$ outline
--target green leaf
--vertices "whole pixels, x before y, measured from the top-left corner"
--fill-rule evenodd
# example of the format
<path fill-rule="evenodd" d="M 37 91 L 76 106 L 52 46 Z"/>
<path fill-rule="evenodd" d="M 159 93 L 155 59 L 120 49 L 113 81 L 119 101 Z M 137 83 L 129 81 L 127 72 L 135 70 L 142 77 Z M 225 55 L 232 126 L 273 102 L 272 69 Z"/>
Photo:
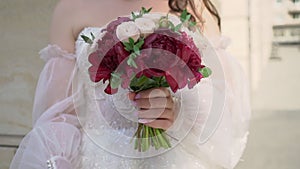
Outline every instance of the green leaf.
<path fill-rule="evenodd" d="M 131 80 L 130 87 L 133 91 L 138 92 L 144 90 L 150 89 L 151 88 L 160 87 L 159 82 L 159 80 L 155 80 L 151 78 L 149 78 L 145 76 L 140 76 L 142 77 L 138 78 L 135 77 Z"/>
<path fill-rule="evenodd" d="M 184 9 L 180 16 L 181 21 L 184 22 L 186 21 L 186 18 L 188 14 L 187 9 Z"/>
<path fill-rule="evenodd" d="M 134 46 L 134 48 L 133 49 L 135 54 L 140 55 L 140 50 L 138 46 Z"/>
<path fill-rule="evenodd" d="M 94 34 L 92 32 L 90 33 L 93 41 L 95 38 Z"/>
<path fill-rule="evenodd" d="M 131 13 L 133 19 L 134 21 L 137 17 L 134 12 Z"/>
<path fill-rule="evenodd" d="M 186 23 L 187 22 L 191 19 L 191 15 L 189 14 L 188 14 L 185 19 Z"/>
<path fill-rule="evenodd" d="M 145 14 L 143 13 L 147 12 L 146 8 L 144 7 L 142 7 L 141 14 Z"/>
<path fill-rule="evenodd" d="M 197 23 L 195 22 L 189 22 L 189 25 L 192 26 L 196 26 Z"/>
<path fill-rule="evenodd" d="M 131 44 L 127 42 L 123 42 L 124 47 L 125 45 L 125 50 L 129 52 L 132 50 L 133 50 L 132 45 Z"/>
<path fill-rule="evenodd" d="M 85 42 L 89 44 L 93 44 L 93 41 L 88 37 L 84 35 L 81 35 L 81 37 Z"/>
<path fill-rule="evenodd" d="M 212 70 L 210 68 L 206 67 L 203 68 L 198 71 L 203 75 L 204 79 L 205 78 L 209 77 L 212 73 Z"/>
<path fill-rule="evenodd" d="M 144 76 L 140 77 L 137 81 L 137 86 L 141 86 L 149 79 L 147 78 L 149 77 Z"/>
<path fill-rule="evenodd" d="M 174 29 L 175 32 L 177 32 L 181 29 L 182 25 L 182 23 L 180 24 L 178 24 Z"/>
<path fill-rule="evenodd" d="M 175 25 L 170 21 L 168 21 L 169 28 L 172 30 L 176 29 L 175 28 Z"/>
<path fill-rule="evenodd" d="M 121 74 L 117 73 L 113 73 L 115 72 L 111 73 L 111 77 L 110 82 L 111 87 L 114 89 L 118 88 L 121 84 L 122 80 L 121 78 Z"/>
<path fill-rule="evenodd" d="M 147 12 L 148 13 L 150 13 L 152 9 L 152 7 L 148 9 Z"/>
<path fill-rule="evenodd" d="M 131 54 L 128 59 L 127 62 L 127 64 L 131 67 L 137 68 L 137 65 L 134 60 L 135 56 L 136 55 Z"/>
<path fill-rule="evenodd" d="M 144 39 L 140 39 L 136 45 L 134 46 L 136 46 L 140 49 L 144 43 Z"/>
<path fill-rule="evenodd" d="M 129 42 L 131 46 L 134 46 L 134 42 L 135 43 L 133 38 L 129 37 Z"/>

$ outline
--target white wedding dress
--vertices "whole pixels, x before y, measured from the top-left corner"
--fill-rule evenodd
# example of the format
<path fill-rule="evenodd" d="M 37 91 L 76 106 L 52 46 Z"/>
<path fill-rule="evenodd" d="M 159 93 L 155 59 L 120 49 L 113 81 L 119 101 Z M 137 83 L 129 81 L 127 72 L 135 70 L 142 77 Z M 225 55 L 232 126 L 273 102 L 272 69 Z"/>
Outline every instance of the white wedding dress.
<path fill-rule="evenodd" d="M 140 153 L 134 150 L 130 140 L 136 129 L 137 123 L 131 120 L 134 108 L 127 98 L 124 90 L 115 95 L 107 95 L 103 92 L 105 85 L 101 83 L 95 84 L 89 80 L 88 70 L 89 66 L 88 58 L 89 46 L 78 36 L 76 43 L 76 53 L 72 54 L 65 51 L 56 45 L 49 45 L 40 51 L 41 58 L 47 62 L 41 74 L 36 91 L 33 114 L 33 130 L 23 139 L 9 169 L 44 169 L 48 168 L 59 169 L 150 169 L 158 168 L 167 169 L 200 169 L 233 168 L 238 163 L 246 145 L 250 115 L 250 109 L 247 82 L 240 67 L 234 58 L 227 54 L 225 50 L 228 44 L 228 39 L 224 37 L 210 39 L 216 52 L 222 68 L 222 75 L 225 80 L 225 87 L 218 86 L 221 76 L 217 74 L 209 79 L 205 79 L 192 90 L 184 90 L 177 92 L 174 96 L 177 102 L 178 114 L 175 122 L 171 128 L 166 131 L 171 137 L 172 148 L 167 151 L 162 150 L 158 151 L 152 150 L 145 153 Z M 213 123 L 217 130 L 210 130 L 212 135 L 201 136 L 210 124 L 206 121 L 214 111 L 221 111 L 219 123 Z M 80 34 L 90 35 L 90 31 L 96 35 L 100 32 L 101 28 L 87 27 Z M 220 109 L 214 109 L 215 96 L 224 96 L 221 104 L 215 106 Z M 200 108 L 195 111 L 194 106 Z"/>

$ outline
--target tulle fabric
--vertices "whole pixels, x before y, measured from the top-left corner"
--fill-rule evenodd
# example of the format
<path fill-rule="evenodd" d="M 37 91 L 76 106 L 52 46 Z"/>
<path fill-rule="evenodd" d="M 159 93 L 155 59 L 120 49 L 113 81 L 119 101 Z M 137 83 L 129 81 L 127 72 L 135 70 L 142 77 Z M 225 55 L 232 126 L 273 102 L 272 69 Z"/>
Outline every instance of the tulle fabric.
<path fill-rule="evenodd" d="M 80 161 L 78 154 L 80 148 L 81 136 L 78 120 L 74 112 L 73 97 L 71 93 L 71 82 L 74 76 L 75 64 L 76 63 L 75 56 L 63 50 L 58 45 L 50 45 L 39 52 L 40 56 L 46 63 L 42 71 L 37 85 L 32 116 L 33 118 L 33 129 L 25 137 L 21 143 L 11 164 L 10 169 L 40 169 L 47 168 L 47 161 L 52 160 L 56 169 L 75 169 L 79 160 Z"/>
<path fill-rule="evenodd" d="M 132 159 L 113 155 L 95 144 L 95 139 L 108 143 L 111 139 L 104 137 L 102 133 L 111 131 L 100 127 L 96 117 L 95 110 L 103 110 L 101 117 L 107 121 L 111 120 L 110 126 L 121 131 L 124 126 L 131 128 L 131 124 L 117 114 L 127 113 L 128 101 L 122 95 L 108 96 L 103 93 L 104 85 L 96 88 L 97 84 L 88 82 L 87 69 L 89 65 L 87 61 L 87 45 L 81 40 L 76 41 L 76 55 L 71 54 L 54 45 L 49 45 L 40 52 L 41 58 L 45 60 L 46 64 L 40 76 L 35 97 L 33 116 L 33 129 L 23 140 L 11 164 L 11 169 L 40 169 L 47 168 L 47 160 L 54 161 L 56 169 L 79 168 L 83 169 L 114 168 L 148 168 L 185 168 L 189 169 L 198 168 L 206 169 L 233 168 L 238 163 L 247 142 L 248 128 L 250 116 L 250 108 L 247 81 L 241 68 L 234 58 L 225 51 L 229 39 L 222 37 L 210 39 L 216 50 L 224 71 L 225 81 L 225 90 L 220 90 L 209 80 L 204 80 L 194 89 L 200 93 L 199 97 L 193 92 L 181 92 L 185 99 L 178 104 L 181 110 L 188 110 L 194 103 L 201 107 L 198 118 L 187 117 L 189 113 L 179 114 L 174 124 L 167 132 L 171 135 L 177 135 L 184 134 L 185 128 L 190 123 L 196 122 L 191 131 L 175 148 L 168 152 L 152 158 L 140 159 Z M 199 140 L 209 111 L 210 113 L 212 92 L 216 90 L 221 94 L 225 94 L 225 99 L 222 118 L 218 127 L 209 140 L 204 143 Z M 83 32 L 86 36 L 92 32 L 96 35 L 100 32 L 100 28 L 86 28 Z M 97 108 L 92 106 L 81 106 L 96 99 L 99 104 Z M 114 140 L 114 144 L 122 143 L 122 140 Z M 80 124 L 77 118 L 76 113 L 81 119 Z M 80 129 L 82 126 L 90 131 Z M 95 89 L 99 95 L 94 95 Z M 71 83 L 79 82 L 75 85 Z M 117 132 L 114 136 L 118 137 Z"/>

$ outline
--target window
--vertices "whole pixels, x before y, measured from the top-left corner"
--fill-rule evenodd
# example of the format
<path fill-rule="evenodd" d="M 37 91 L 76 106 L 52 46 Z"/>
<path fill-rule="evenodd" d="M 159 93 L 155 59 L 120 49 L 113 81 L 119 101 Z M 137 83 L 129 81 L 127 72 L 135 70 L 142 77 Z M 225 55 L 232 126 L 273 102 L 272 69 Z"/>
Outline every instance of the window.
<path fill-rule="evenodd" d="M 291 14 L 293 19 L 300 19 L 300 13 L 293 13 Z"/>
<path fill-rule="evenodd" d="M 292 0 L 293 3 L 299 3 L 300 1 L 300 0 Z"/>
<path fill-rule="evenodd" d="M 291 29 L 290 33 L 292 37 L 293 36 L 300 36 L 300 28 L 293 28 L 295 29 Z"/>
<path fill-rule="evenodd" d="M 284 36 L 284 30 L 282 29 L 275 29 L 274 28 L 273 33 L 275 37 L 279 37 Z"/>
<path fill-rule="evenodd" d="M 283 1 L 281 0 L 276 0 L 277 3 L 281 3 Z"/>

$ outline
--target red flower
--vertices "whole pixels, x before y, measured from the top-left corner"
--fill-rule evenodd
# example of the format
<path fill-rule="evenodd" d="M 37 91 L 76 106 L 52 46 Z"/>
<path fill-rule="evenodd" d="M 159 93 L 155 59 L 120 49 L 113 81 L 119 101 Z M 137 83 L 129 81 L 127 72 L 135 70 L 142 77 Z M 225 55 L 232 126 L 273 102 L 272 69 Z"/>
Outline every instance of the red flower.
<path fill-rule="evenodd" d="M 103 81 L 104 82 L 109 80 L 109 84 L 105 90 L 106 93 L 111 94 L 117 92 L 117 89 L 112 89 L 110 83 L 111 73 L 116 71 L 121 72 L 121 77 L 122 81 L 121 86 L 124 88 L 128 88 L 133 75 L 138 78 L 144 75 L 149 78 L 158 77 L 164 77 L 171 88 L 173 92 L 183 88 L 188 85 L 189 89 L 197 84 L 203 77 L 198 70 L 204 66 L 201 63 L 201 56 L 199 51 L 192 39 L 185 33 L 176 33 L 168 29 L 159 29 L 145 38 L 144 43 L 141 49 L 141 54 L 134 59 L 135 63 L 137 64 L 137 68 L 130 67 L 125 63 L 130 54 L 125 48 L 122 42 L 119 41 L 116 37 L 116 27 L 123 22 L 131 21 L 129 18 L 124 17 L 110 23 L 105 30 L 106 32 L 102 39 L 98 41 L 98 49 L 89 55 L 89 61 L 92 65 L 89 69 L 90 79 L 95 82 Z"/>
<path fill-rule="evenodd" d="M 142 71 L 138 76 L 144 75 L 148 77 L 152 74 L 152 76 L 166 76 L 166 79 L 170 86 L 173 92 L 175 92 L 179 89 L 184 88 L 188 84 L 191 89 L 203 76 L 197 71 L 202 67 L 201 62 L 201 57 L 198 49 L 191 38 L 185 33 L 176 33 L 168 29 L 158 29 L 152 34 L 147 37 L 144 44 L 142 48 L 148 50 L 148 57 L 143 56 L 142 59 L 137 58 L 139 64 L 142 64 L 147 71 Z M 154 71 L 150 72 L 151 68 L 158 68 Z"/>

